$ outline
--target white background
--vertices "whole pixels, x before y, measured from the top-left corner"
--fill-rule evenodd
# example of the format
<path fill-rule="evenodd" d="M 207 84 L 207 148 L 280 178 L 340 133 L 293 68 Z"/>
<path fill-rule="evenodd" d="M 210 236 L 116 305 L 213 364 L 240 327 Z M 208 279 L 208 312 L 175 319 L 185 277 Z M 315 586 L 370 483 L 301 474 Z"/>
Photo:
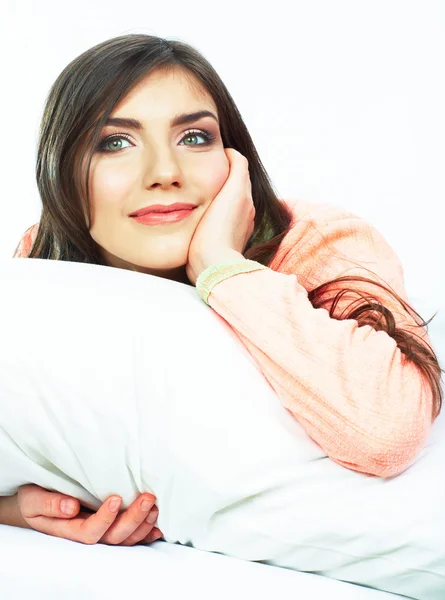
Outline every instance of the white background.
<path fill-rule="evenodd" d="M 423 297 L 431 308 L 425 319 L 445 303 L 445 0 L 390 0 L 274 1 L 263 5 L 252 2 L 197 0 L 162 2 L 102 0 L 77 0 L 73 2 L 0 0 L 1 19 L 0 54 L 1 78 L 0 111 L 2 119 L 0 159 L 2 181 L 0 235 L 0 257 L 11 256 L 25 229 L 39 220 L 41 205 L 35 180 L 35 166 L 37 133 L 48 89 L 65 66 L 86 49 L 109 38 L 129 33 L 146 33 L 187 42 L 199 50 L 213 64 L 230 91 L 250 131 L 261 158 L 280 196 L 339 204 L 372 222 L 393 246 L 403 263 L 408 294 Z"/>

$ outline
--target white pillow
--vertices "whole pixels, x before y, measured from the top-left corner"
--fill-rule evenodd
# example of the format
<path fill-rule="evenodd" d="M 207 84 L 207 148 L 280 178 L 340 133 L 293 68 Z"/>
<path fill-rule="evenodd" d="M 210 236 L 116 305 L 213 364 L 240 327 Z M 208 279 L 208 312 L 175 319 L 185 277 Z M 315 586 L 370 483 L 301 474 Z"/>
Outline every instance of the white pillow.
<path fill-rule="evenodd" d="M 103 266 L 35 259 L 1 259 L 0 264 L 1 309 L 0 314 L 0 495 L 14 494 L 20 485 L 30 482 L 75 496 L 95 510 L 112 493 L 121 494 L 126 508 L 140 492 L 154 492 L 160 512 L 158 522 L 166 540 L 247 559 L 319 574 L 423 600 L 437 600 L 445 598 L 445 420 L 438 418 L 427 446 L 411 467 L 400 476 L 387 480 L 352 472 L 331 461 L 282 405 L 253 359 L 225 320 L 202 302 L 194 288 L 165 279 Z M 442 358 L 445 339 L 436 337 L 433 327 L 441 314 L 430 325 L 430 333 Z"/>

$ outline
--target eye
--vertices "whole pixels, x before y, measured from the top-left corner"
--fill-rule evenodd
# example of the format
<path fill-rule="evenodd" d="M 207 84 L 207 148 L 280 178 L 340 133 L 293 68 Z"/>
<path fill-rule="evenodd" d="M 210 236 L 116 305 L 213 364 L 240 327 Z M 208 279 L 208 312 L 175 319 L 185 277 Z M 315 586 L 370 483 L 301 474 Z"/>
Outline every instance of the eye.
<path fill-rule="evenodd" d="M 200 137 L 205 140 L 203 144 L 183 144 L 186 145 L 190 145 L 194 146 L 201 145 L 209 145 L 216 139 L 214 135 L 209 132 L 201 130 L 188 130 L 184 136 L 181 141 L 184 140 Z"/>
<path fill-rule="evenodd" d="M 116 135 L 109 136 L 102 140 L 101 141 L 98 146 L 98 150 L 102 152 L 106 152 L 111 153 L 122 149 L 120 146 L 116 145 L 118 141 L 124 139 L 129 142 L 129 138 L 127 136 L 120 134 Z M 109 148 L 106 146 L 111 142 L 113 142 L 115 150 Z"/>

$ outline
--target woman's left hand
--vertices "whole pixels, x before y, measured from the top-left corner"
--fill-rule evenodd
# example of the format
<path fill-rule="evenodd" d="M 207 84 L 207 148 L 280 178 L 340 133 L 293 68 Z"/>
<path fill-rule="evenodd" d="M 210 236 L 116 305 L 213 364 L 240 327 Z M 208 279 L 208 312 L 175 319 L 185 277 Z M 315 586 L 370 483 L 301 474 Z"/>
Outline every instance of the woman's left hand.
<path fill-rule="evenodd" d="M 243 252 L 254 230 L 255 210 L 252 197 L 252 188 L 249 173 L 247 159 L 239 152 L 231 148 L 224 149 L 229 162 L 230 168 L 228 177 L 220 191 L 208 207 L 197 227 L 191 241 L 186 268 L 186 275 L 194 286 L 199 276 L 206 268 L 218 262 L 233 258 L 243 259 Z"/>
<path fill-rule="evenodd" d="M 119 513 L 122 498 L 116 495 L 109 497 L 96 512 L 82 506 L 76 498 L 57 492 L 51 491 L 34 484 L 27 484 L 19 487 L 18 492 L 11 500 L 16 502 L 16 514 L 18 522 L 12 524 L 21 527 L 31 528 L 46 534 L 90 545 L 98 543 L 113 545 L 132 546 L 136 544 L 149 544 L 162 537 L 162 533 L 155 525 L 159 512 L 154 494 L 148 493 L 142 493 L 133 502 L 126 511 Z M 61 511 L 66 502 L 73 508 L 68 513 Z M 121 500 L 113 510 L 110 506 L 112 499 Z M 143 500 L 147 502 L 148 506 L 142 507 Z"/>

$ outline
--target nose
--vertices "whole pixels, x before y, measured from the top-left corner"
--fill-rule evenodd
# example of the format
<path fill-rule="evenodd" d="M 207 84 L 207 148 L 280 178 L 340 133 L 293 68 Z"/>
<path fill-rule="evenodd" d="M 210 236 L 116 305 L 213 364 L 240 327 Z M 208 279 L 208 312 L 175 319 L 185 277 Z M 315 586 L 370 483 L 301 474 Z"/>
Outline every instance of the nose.
<path fill-rule="evenodd" d="M 183 175 L 177 158 L 171 150 L 167 149 L 158 149 L 150 154 L 144 174 L 146 188 L 157 188 L 155 187 L 167 188 L 173 185 L 177 187 L 182 186 L 183 180 Z"/>

